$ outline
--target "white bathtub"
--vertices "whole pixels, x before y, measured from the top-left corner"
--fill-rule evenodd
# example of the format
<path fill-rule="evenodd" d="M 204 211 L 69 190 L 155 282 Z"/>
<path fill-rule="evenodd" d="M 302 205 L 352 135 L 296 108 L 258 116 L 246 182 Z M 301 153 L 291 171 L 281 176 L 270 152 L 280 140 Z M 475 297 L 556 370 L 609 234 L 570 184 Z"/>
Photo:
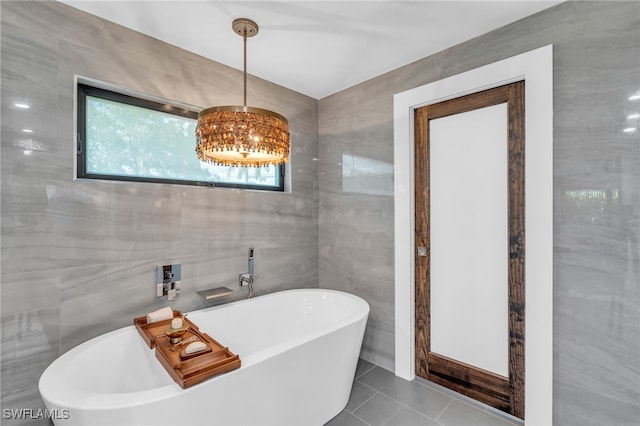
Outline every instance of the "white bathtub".
<path fill-rule="evenodd" d="M 184 390 L 176 384 L 164 369 L 132 325 L 92 339 L 63 354 L 46 369 L 40 379 L 39 390 L 47 408 L 61 414 L 54 424 L 113 425 L 322 425 L 336 415 L 347 405 L 369 311 L 368 303 L 356 296 L 331 290 L 310 289 L 285 291 L 190 313 L 189 317 L 200 329 L 241 356 L 242 368 L 212 378 Z"/>

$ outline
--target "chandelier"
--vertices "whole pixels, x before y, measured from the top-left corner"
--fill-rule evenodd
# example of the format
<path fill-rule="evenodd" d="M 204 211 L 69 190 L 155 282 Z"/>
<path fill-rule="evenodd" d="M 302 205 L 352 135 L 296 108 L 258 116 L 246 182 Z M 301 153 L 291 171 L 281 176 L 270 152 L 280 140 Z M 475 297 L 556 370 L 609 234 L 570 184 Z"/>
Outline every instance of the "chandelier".
<path fill-rule="evenodd" d="M 241 167 L 246 166 L 259 167 L 287 163 L 289 154 L 290 136 L 287 119 L 281 115 L 268 110 L 247 106 L 247 38 L 255 36 L 258 32 L 258 26 L 254 21 L 244 18 L 233 20 L 232 27 L 235 32 L 243 37 L 244 47 L 244 106 L 221 106 L 204 109 L 199 113 L 196 131 L 196 152 L 199 159 L 217 165 Z"/>

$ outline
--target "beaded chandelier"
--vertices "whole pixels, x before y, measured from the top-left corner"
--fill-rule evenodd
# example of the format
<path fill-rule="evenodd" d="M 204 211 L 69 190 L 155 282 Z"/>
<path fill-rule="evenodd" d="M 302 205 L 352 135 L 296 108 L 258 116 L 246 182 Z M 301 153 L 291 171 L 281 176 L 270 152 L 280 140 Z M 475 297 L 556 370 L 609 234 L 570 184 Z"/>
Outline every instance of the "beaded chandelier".
<path fill-rule="evenodd" d="M 218 165 L 242 167 L 247 166 L 259 167 L 287 163 L 289 154 L 290 136 L 287 119 L 281 115 L 271 111 L 259 108 L 247 107 L 247 70 L 247 38 L 255 36 L 258 32 L 258 24 L 246 18 L 240 18 L 233 21 L 232 27 L 235 32 L 243 37 L 244 45 L 244 106 L 227 106 L 213 107 L 202 110 L 199 114 L 196 130 L 196 153 L 200 160 Z"/>

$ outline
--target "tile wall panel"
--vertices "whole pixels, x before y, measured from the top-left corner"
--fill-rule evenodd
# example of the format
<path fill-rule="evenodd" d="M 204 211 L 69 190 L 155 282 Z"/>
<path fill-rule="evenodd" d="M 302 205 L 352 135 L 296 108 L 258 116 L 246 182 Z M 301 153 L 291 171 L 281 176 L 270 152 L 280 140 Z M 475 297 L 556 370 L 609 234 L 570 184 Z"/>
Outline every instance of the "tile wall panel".
<path fill-rule="evenodd" d="M 640 4 L 636 2 L 567 2 L 320 100 L 319 111 L 319 154 L 320 213 L 319 222 L 320 286 L 353 291 L 367 300 L 372 308 L 362 356 L 392 371 L 394 367 L 393 234 L 393 199 L 364 191 L 357 193 L 345 191 L 342 158 L 363 152 L 382 162 L 393 163 L 392 95 L 413 88 L 549 44 L 554 44 L 554 423 L 559 424 L 636 424 L 640 419 L 640 296 L 639 292 L 640 204 L 640 129 L 634 133 L 622 133 L 623 128 L 640 124 L 625 119 L 628 114 L 640 112 L 640 101 L 629 101 L 629 96 L 640 91 Z"/>
<path fill-rule="evenodd" d="M 74 74 L 105 81 L 128 89 L 197 106 L 239 103 L 242 95 L 242 72 L 230 68 L 56 2 L 1 2 L 2 81 L 1 176 L 2 276 L 2 408 L 43 408 L 37 389 L 37 380 L 48 364 L 63 352 L 88 339 L 131 323 L 132 318 L 167 304 L 155 298 L 155 266 L 181 262 L 183 291 L 172 307 L 186 311 L 208 306 L 195 291 L 224 285 L 237 291 L 216 303 L 246 298 L 248 290 L 237 285 L 237 274 L 247 270 L 247 248 L 256 247 L 256 295 L 297 287 L 317 287 L 318 279 L 317 108 L 317 100 L 250 76 L 250 101 L 254 105 L 277 111 L 289 119 L 293 143 L 290 161 L 291 194 L 155 184 L 73 180 L 74 154 Z M 11 104 L 18 99 L 33 105 L 29 111 L 18 110 Z M 24 135 L 23 128 L 33 128 L 33 135 Z"/>

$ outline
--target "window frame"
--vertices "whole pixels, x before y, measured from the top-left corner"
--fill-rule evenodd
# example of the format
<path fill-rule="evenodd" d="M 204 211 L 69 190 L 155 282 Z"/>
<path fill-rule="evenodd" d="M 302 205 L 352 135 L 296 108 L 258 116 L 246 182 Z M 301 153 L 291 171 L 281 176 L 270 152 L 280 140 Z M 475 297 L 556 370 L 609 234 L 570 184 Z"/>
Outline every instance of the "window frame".
<path fill-rule="evenodd" d="M 267 186 L 252 184 L 173 179 L 92 173 L 87 172 L 86 145 L 86 97 L 89 96 L 159 112 L 166 113 L 186 118 L 197 119 L 199 112 L 182 105 L 173 104 L 169 101 L 157 101 L 138 95 L 127 94 L 79 81 L 76 84 L 76 107 L 77 121 L 76 132 L 77 136 L 76 157 L 76 178 L 97 180 L 114 181 L 139 182 L 185 185 L 207 187 L 214 187 L 284 192 L 285 168 L 282 164 L 276 166 L 277 185 Z"/>

